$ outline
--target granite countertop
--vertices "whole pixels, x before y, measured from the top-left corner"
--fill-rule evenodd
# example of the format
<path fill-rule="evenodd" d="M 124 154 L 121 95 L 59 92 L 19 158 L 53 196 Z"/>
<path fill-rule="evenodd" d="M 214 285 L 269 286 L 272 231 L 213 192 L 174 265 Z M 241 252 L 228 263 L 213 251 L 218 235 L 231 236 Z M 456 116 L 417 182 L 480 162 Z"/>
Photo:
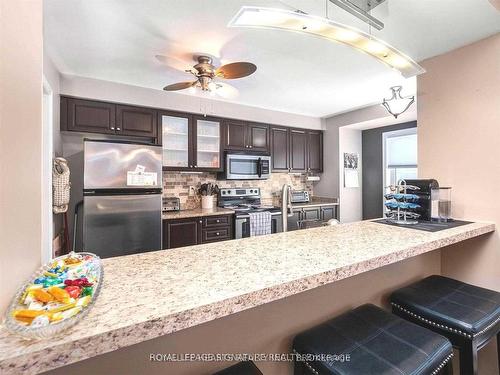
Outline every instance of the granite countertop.
<path fill-rule="evenodd" d="M 210 216 L 219 215 L 234 214 L 233 210 L 217 207 L 210 209 L 204 209 L 200 208 L 194 209 L 184 210 L 168 212 L 162 212 L 162 220 L 173 219 L 178 219 L 195 217 Z"/>
<path fill-rule="evenodd" d="M 34 374 L 55 368 L 207 322 L 390 264 L 493 231 L 494 224 L 474 223 L 433 233 L 363 221 L 354 223 L 323 227 L 154 252 L 104 259 L 104 277 L 102 289 L 94 306 L 83 320 L 67 331 L 66 335 L 48 340 L 26 341 L 0 328 L 0 374 Z"/>
<path fill-rule="evenodd" d="M 295 208 L 315 207 L 324 206 L 335 206 L 339 205 L 339 203 L 338 199 L 333 198 L 329 198 L 319 197 L 313 196 L 309 202 L 293 203 L 292 202 L 292 206 Z"/>

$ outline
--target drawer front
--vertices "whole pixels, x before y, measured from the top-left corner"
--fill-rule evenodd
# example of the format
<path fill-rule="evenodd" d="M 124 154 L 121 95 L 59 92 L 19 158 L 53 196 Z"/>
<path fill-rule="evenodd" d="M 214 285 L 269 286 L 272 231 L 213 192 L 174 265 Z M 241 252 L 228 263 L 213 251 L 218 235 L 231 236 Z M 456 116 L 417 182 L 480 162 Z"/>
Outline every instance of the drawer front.
<path fill-rule="evenodd" d="M 231 216 L 229 215 L 225 215 L 221 216 L 212 216 L 204 217 L 203 220 L 203 227 L 206 228 L 216 227 L 223 226 L 230 226 L 231 224 Z"/>
<path fill-rule="evenodd" d="M 202 243 L 212 242 L 219 241 L 227 240 L 231 239 L 230 228 L 231 227 L 220 227 L 222 228 L 212 229 L 206 229 L 202 230 Z"/>

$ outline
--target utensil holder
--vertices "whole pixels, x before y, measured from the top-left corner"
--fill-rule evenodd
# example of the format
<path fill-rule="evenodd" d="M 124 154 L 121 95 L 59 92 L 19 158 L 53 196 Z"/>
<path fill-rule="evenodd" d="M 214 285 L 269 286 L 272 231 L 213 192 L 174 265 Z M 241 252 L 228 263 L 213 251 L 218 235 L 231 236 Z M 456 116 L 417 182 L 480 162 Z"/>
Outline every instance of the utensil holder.
<path fill-rule="evenodd" d="M 201 199 L 201 203 L 202 209 L 212 209 L 214 205 L 214 201 L 213 196 L 209 195 L 211 196 L 202 196 Z"/>

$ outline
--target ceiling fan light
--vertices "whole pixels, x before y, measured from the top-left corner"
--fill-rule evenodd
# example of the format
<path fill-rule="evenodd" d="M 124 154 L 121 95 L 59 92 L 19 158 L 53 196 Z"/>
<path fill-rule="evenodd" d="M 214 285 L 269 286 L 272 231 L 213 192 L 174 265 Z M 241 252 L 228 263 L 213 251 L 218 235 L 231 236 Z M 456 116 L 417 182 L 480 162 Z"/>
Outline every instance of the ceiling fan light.
<path fill-rule="evenodd" d="M 211 81 L 208 85 L 208 91 L 213 92 L 218 88 L 215 82 Z"/>
<path fill-rule="evenodd" d="M 333 21 L 326 18 L 314 16 L 299 12 L 281 9 L 247 6 L 243 6 L 229 23 L 227 27 L 270 28 L 291 31 L 296 31 L 325 38 L 331 41 L 343 43 L 368 54 L 382 62 L 399 71 L 406 78 L 415 76 L 424 73 L 425 69 L 418 64 L 412 59 L 388 44 L 362 31 Z"/>
<path fill-rule="evenodd" d="M 391 87 L 392 97 L 388 99 L 384 98 L 382 104 L 390 114 L 391 114 L 396 118 L 407 110 L 408 110 L 415 100 L 415 96 L 406 97 L 402 97 L 401 92 L 403 86 L 395 86 Z"/>

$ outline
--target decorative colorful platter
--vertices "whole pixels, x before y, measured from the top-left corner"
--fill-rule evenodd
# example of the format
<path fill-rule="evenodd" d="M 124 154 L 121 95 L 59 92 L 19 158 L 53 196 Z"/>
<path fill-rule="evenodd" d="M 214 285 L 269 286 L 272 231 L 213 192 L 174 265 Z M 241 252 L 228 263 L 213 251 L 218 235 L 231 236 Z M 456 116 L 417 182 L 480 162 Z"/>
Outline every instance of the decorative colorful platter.
<path fill-rule="evenodd" d="M 85 252 L 73 253 L 56 258 L 42 267 L 18 290 L 9 307 L 5 319 L 5 325 L 7 329 L 26 338 L 38 339 L 51 337 L 72 326 L 85 316 L 97 298 L 102 282 L 103 271 L 100 258 L 94 254 Z"/>

